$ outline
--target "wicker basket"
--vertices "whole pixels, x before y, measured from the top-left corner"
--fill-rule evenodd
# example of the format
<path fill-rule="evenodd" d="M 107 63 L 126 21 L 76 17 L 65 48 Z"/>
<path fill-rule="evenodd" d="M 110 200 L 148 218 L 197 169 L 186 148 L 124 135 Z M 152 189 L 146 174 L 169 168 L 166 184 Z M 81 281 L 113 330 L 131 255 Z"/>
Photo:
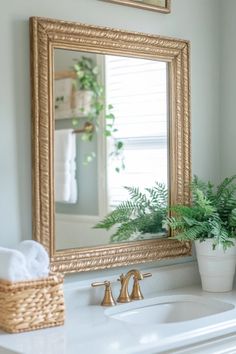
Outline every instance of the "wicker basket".
<path fill-rule="evenodd" d="M 16 333 L 34 330 L 49 327 L 64 325 L 64 307 L 63 284 L 63 276 L 59 274 L 51 274 L 49 277 L 42 279 L 30 281 L 12 283 L 7 281 L 0 280 L 0 329 L 10 333 Z"/>

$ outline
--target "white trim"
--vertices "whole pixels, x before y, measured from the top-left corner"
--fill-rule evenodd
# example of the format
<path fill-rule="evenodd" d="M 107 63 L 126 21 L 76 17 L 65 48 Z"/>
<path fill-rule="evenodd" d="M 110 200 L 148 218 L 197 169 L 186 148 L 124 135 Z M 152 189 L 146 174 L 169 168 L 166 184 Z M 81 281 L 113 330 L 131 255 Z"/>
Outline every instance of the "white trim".
<path fill-rule="evenodd" d="M 107 153 L 107 144 L 105 134 L 98 134 L 97 139 L 97 156 L 98 162 L 97 164 L 98 168 L 97 173 L 98 179 L 97 177 L 98 187 L 98 213 L 100 218 L 104 217 L 108 211 L 108 201 L 107 178 L 107 163 L 106 159 Z M 98 64 L 100 68 L 100 75 L 101 75 L 100 79 L 103 84 L 105 83 L 105 57 L 98 54 L 96 59 Z M 106 107 L 107 101 L 104 102 L 105 108 L 104 113 L 100 115 L 99 120 L 100 130 L 103 132 L 105 129 L 106 120 L 105 122 Z"/>

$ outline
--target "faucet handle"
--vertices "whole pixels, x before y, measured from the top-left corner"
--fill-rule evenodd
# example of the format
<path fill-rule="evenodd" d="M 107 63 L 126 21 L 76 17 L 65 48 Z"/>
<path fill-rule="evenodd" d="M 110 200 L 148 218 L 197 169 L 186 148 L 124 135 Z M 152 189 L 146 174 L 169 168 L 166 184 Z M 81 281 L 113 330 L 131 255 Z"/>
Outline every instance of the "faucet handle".
<path fill-rule="evenodd" d="M 140 287 L 139 280 L 136 275 L 135 277 L 134 275 L 134 280 L 132 294 L 131 292 L 130 298 L 133 300 L 140 300 L 144 299 L 144 298 L 141 291 Z M 151 273 L 143 273 L 142 275 L 143 279 L 149 277 L 153 276 L 152 275 Z"/>
<path fill-rule="evenodd" d="M 152 275 L 152 273 L 143 273 L 142 276 L 143 274 L 143 278 L 151 277 Z"/>
<path fill-rule="evenodd" d="M 101 303 L 102 306 L 115 306 L 116 304 L 115 300 L 114 300 L 112 292 L 111 285 L 110 281 L 106 281 L 102 282 L 94 282 L 90 285 L 93 287 L 105 286 L 105 292 L 104 297 Z"/>
<path fill-rule="evenodd" d="M 133 288 L 132 292 L 130 296 L 131 300 L 140 300 L 144 299 L 144 298 L 141 291 L 139 281 L 137 277 L 135 275 L 134 277 Z"/>

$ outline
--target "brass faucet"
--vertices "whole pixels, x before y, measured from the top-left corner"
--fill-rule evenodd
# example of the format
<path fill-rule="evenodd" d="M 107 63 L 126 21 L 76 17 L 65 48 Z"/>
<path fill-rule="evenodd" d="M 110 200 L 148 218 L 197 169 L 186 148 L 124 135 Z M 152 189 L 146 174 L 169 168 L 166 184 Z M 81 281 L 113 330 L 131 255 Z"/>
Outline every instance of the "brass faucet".
<path fill-rule="evenodd" d="M 102 282 L 95 282 L 91 284 L 92 287 L 105 286 L 105 290 L 104 297 L 101 303 L 102 306 L 115 306 L 116 304 L 115 300 L 114 300 L 111 288 L 111 283 L 109 281 L 106 281 Z"/>
<path fill-rule="evenodd" d="M 122 274 L 121 274 L 120 278 L 121 284 L 121 289 L 120 294 L 117 300 L 117 302 L 124 303 L 130 302 L 132 300 L 128 292 L 128 286 L 131 276 L 134 276 L 134 279 L 138 280 L 142 280 L 143 279 L 143 275 L 141 274 L 139 270 L 133 269 L 129 271 L 128 271 L 126 275 Z"/>

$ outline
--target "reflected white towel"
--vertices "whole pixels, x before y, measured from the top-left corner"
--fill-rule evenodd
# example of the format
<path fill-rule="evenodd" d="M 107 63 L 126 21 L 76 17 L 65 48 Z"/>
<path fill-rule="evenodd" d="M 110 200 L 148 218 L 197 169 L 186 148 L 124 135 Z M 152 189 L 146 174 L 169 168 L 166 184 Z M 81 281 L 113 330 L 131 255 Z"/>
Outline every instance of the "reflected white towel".
<path fill-rule="evenodd" d="M 59 130 L 56 130 L 55 133 L 54 145 L 55 149 L 54 156 L 55 162 L 60 163 L 65 163 L 70 161 L 72 152 L 72 142 L 74 134 L 72 129 L 63 129 Z"/>
<path fill-rule="evenodd" d="M 55 165 L 56 171 L 64 173 L 64 171 L 69 171 L 70 169 L 70 162 L 68 161 L 63 162 L 61 161 L 55 161 Z"/>
<path fill-rule="evenodd" d="M 32 240 L 28 240 L 21 242 L 18 247 L 18 249 L 24 256 L 26 260 L 26 265 L 31 279 L 36 279 L 40 278 L 47 277 L 49 273 L 49 265 L 50 263 L 48 254 L 43 246 L 37 242 Z"/>
<path fill-rule="evenodd" d="M 73 132 L 73 130 L 68 129 L 64 130 L 55 130 L 55 153 L 54 157 L 55 179 L 55 202 L 76 203 L 77 199 L 77 192 L 76 169 L 76 165 L 75 161 L 76 155 L 76 136 Z"/>
<path fill-rule="evenodd" d="M 6 248 L 0 247 L 0 279 L 7 280 L 13 282 L 29 280 L 30 279 L 30 275 L 27 268 L 26 260 L 24 256 L 20 251 Z"/>

